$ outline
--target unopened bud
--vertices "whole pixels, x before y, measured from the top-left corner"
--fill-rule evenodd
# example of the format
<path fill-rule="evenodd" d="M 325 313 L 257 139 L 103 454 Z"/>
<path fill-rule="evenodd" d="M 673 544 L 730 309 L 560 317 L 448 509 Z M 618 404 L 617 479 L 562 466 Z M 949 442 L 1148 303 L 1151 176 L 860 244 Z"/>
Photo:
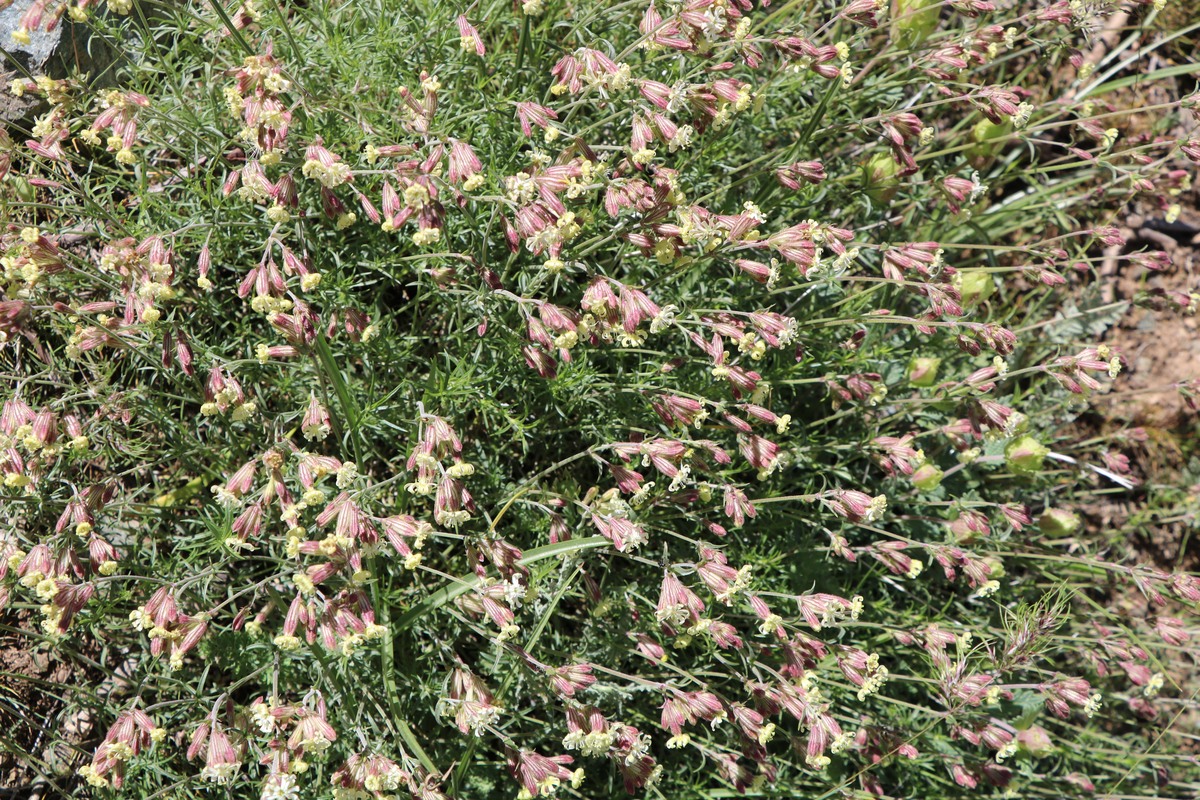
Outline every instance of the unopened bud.
<path fill-rule="evenodd" d="M 1039 528 L 1044 535 L 1056 537 L 1064 537 L 1074 535 L 1081 527 L 1081 520 L 1078 515 L 1064 509 L 1048 508 L 1039 519 Z"/>
<path fill-rule="evenodd" d="M 1011 441 L 1005 448 L 1005 457 L 1007 465 L 1013 472 L 1020 474 L 1030 474 L 1038 472 L 1042 469 L 1044 459 L 1051 451 L 1031 436 L 1025 435 Z"/>
<path fill-rule="evenodd" d="M 930 387 L 936 383 L 941 359 L 933 357 L 915 357 L 908 364 L 908 380 L 914 387 Z"/>
<path fill-rule="evenodd" d="M 991 274 L 983 270 L 970 270 L 959 273 L 958 285 L 963 305 L 973 305 L 983 302 L 992 294 L 995 288 L 995 284 Z"/>
<path fill-rule="evenodd" d="M 911 476 L 913 485 L 918 489 L 926 492 L 931 491 L 939 486 L 944 475 L 943 471 L 933 464 L 925 463 L 915 470 Z"/>

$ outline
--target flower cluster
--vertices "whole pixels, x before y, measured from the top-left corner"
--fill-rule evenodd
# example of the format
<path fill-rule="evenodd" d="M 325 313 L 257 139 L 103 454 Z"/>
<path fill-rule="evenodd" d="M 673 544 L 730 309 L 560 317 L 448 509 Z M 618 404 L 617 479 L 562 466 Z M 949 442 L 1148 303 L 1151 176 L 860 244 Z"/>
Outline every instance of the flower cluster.
<path fill-rule="evenodd" d="M 1195 311 L 1197 291 L 1179 282 L 1178 247 L 1144 251 L 1113 214 L 1129 206 L 1183 225 L 1197 140 L 1149 133 L 1118 102 L 1141 55 L 1170 59 L 1177 33 L 1150 39 L 1154 16 L 1122 10 L 1119 54 L 1088 53 L 1104 4 L 895 0 L 770 7 L 745 0 L 529 1 L 502 8 L 361 14 L 350 4 L 202 4 L 146 22 L 128 1 L 53 0 L 25 10 L 17 41 L 68 14 L 131 48 L 104 89 L 82 78 L 18 77 L 10 93 L 38 103 L 24 135 L 0 133 L 0 187 L 9 215 L 0 236 L 0 598 L 22 638 L 59 652 L 74 681 L 108 672 L 102 691 L 46 693 L 48 707 L 112 725 L 76 776 L 94 787 L 202 786 L 278 800 L 331 791 L 336 800 L 632 793 L 698 797 L 721 793 L 902 796 L 915 785 L 1038 796 L 1086 794 L 1111 759 L 1143 795 L 1195 767 L 1175 744 L 1200 581 L 1182 568 L 1143 563 L 1142 527 L 1195 523 L 1197 489 L 1171 486 L 1148 465 L 1152 432 L 1095 424 L 1089 408 L 1133 365 L 1115 322 L 1128 298 L 1093 304 L 1090 287 L 1116 270 L 1150 282 L 1137 304 L 1167 315 Z M 1183 73 L 1172 66 L 1138 78 L 1164 85 L 1163 126 L 1200 108 L 1170 94 Z M 1100 537 L 1091 495 L 1121 496 L 1134 515 Z M 1177 386 L 1194 407 L 1200 384 L 1183 376 Z"/>

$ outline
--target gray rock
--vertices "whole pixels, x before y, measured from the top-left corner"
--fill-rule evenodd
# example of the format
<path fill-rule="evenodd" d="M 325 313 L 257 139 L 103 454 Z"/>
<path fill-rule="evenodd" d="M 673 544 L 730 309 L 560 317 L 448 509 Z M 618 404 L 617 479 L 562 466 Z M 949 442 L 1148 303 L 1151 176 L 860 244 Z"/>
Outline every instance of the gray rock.
<path fill-rule="evenodd" d="M 8 57 L 17 61 L 24 70 L 33 73 L 41 69 L 55 51 L 62 38 L 65 21 L 56 26 L 52 31 L 37 30 L 28 32 L 31 40 L 29 44 L 20 43 L 13 38 L 13 33 L 20 28 L 20 20 L 36 0 L 15 0 L 12 4 L 0 12 L 0 46 L 5 50 Z M 5 64 L 6 71 L 14 67 L 10 62 Z"/>
<path fill-rule="evenodd" d="M 8 89 L 9 81 L 15 78 L 40 74 L 62 40 L 63 25 L 59 24 L 51 31 L 37 30 L 29 31 L 30 42 L 25 44 L 16 40 L 13 35 L 20 27 L 20 20 L 35 0 L 17 0 L 0 12 L 0 46 L 4 51 L 3 68 L 0 72 L 4 84 L 0 86 L 0 123 L 15 123 L 30 117 L 43 102 L 30 94 L 19 98 L 12 95 Z"/>
<path fill-rule="evenodd" d="M 14 0 L 9 6 L 0 11 L 0 66 L 0 75 L 3 79 L 0 89 L 0 123 L 15 124 L 22 120 L 29 120 L 43 103 L 35 96 L 13 97 L 8 90 L 8 84 L 13 78 L 44 74 L 56 79 L 78 74 L 88 74 L 93 89 L 111 84 L 113 79 L 113 63 L 121 58 L 121 53 L 100 38 L 92 38 L 88 24 L 73 23 L 65 14 L 51 31 L 29 30 L 30 41 L 27 45 L 14 40 L 12 34 L 20 28 L 20 19 L 36 0 Z M 103 5 L 91 8 L 91 13 L 103 13 Z"/>

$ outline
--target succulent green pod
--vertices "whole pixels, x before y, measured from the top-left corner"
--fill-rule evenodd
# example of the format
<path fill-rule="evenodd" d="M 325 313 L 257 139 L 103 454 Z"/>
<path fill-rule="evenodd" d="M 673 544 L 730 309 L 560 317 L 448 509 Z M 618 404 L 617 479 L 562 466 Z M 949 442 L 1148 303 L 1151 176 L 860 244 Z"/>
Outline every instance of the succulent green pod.
<path fill-rule="evenodd" d="M 1007 137 L 1014 131 L 1011 121 L 1006 120 L 998 124 L 985 118 L 978 121 L 972 128 L 968 135 L 970 145 L 964 153 L 970 165 L 976 169 L 984 169 L 990 165 L 1001 150 Z"/>
<path fill-rule="evenodd" d="M 1060 537 L 1071 536 L 1080 530 L 1082 522 L 1079 516 L 1065 509 L 1049 508 L 1044 511 L 1038 522 L 1039 528 L 1043 534 L 1056 538 Z"/>
<path fill-rule="evenodd" d="M 11 172 L 7 177 L 6 182 L 12 187 L 12 191 L 19 200 L 26 203 L 33 203 L 36 199 L 36 192 L 32 184 L 21 176 Z"/>
<path fill-rule="evenodd" d="M 908 363 L 907 374 L 909 383 L 916 387 L 929 387 L 934 385 L 937 380 L 941 359 L 934 357 L 915 357 Z"/>
<path fill-rule="evenodd" d="M 1016 738 L 1019 750 L 1034 756 L 1043 756 L 1052 753 L 1057 749 L 1047 730 L 1040 726 L 1034 725 L 1026 729 L 1019 731 Z"/>
<path fill-rule="evenodd" d="M 984 301 L 995 291 L 995 283 L 991 273 L 984 270 L 969 270 L 958 273 L 956 283 L 960 292 L 961 300 L 964 306 L 975 305 Z"/>
<path fill-rule="evenodd" d="M 1051 451 L 1030 435 L 1024 435 L 1009 442 L 1005 449 L 1005 455 L 1006 463 L 1013 472 L 1019 474 L 1031 474 L 1041 471 L 1045 457 Z"/>
<path fill-rule="evenodd" d="M 895 162 L 890 153 L 884 152 L 873 155 L 863 166 L 863 182 L 866 193 L 873 200 L 880 203 L 887 203 L 894 197 L 900 182 L 900 165 Z"/>
<path fill-rule="evenodd" d="M 891 9 L 892 22 L 891 27 L 892 37 L 907 46 L 918 46 L 937 29 L 940 18 L 942 3 L 937 0 L 892 0 Z"/>
<path fill-rule="evenodd" d="M 911 477 L 913 485 L 921 491 L 926 492 L 931 491 L 939 486 L 944 475 L 943 471 L 933 464 L 927 463 L 921 466 L 914 471 Z"/>

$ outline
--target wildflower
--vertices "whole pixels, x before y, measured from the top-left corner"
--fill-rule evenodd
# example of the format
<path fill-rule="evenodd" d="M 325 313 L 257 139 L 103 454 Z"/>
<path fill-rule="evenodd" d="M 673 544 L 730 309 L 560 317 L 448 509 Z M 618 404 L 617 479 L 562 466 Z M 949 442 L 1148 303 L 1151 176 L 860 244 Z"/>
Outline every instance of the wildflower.
<path fill-rule="evenodd" d="M 878 692 L 888 677 L 888 669 L 881 665 L 877 654 L 869 654 L 865 662 L 865 671 L 862 676 L 857 696 L 860 701 L 864 700 L 870 695 Z"/>
<path fill-rule="evenodd" d="M 1013 126 L 1019 129 L 1023 129 L 1027 124 L 1034 110 L 1034 106 L 1030 103 L 1026 102 L 1021 102 L 1018 106 L 1016 112 L 1012 117 Z"/>
<path fill-rule="evenodd" d="M 105 788 L 110 785 L 107 777 L 99 773 L 96 768 L 89 764 L 81 767 L 77 770 L 77 774 L 86 780 L 89 786 L 100 788 Z"/>
<path fill-rule="evenodd" d="M 336 474 L 336 484 L 339 489 L 344 489 L 352 485 L 359 475 L 357 465 L 352 462 L 346 462 L 341 465 Z"/>
<path fill-rule="evenodd" d="M 276 773 L 269 776 L 262 789 L 261 800 L 299 800 L 300 794 L 297 781 L 294 775 L 283 773 Z"/>
<path fill-rule="evenodd" d="M 300 648 L 302 643 L 300 639 L 293 635 L 280 634 L 273 638 L 273 643 L 281 650 L 287 652 L 294 651 Z"/>
<path fill-rule="evenodd" d="M 689 147 L 695 134 L 695 129 L 690 125 L 683 125 L 678 128 L 675 134 L 668 143 L 669 150 L 673 153 L 681 149 L 685 149 Z"/>
<path fill-rule="evenodd" d="M 352 174 L 348 165 L 343 162 L 339 156 L 329 151 L 322 145 L 318 143 L 309 146 L 306 150 L 305 161 L 302 166 L 301 171 L 304 177 L 318 181 L 321 185 L 327 189 L 335 188 L 352 180 Z"/>
<path fill-rule="evenodd" d="M 301 429 L 305 439 L 319 441 L 324 439 L 331 432 L 331 422 L 328 412 L 318 400 L 312 395 L 305 415 L 301 423 Z"/>
<path fill-rule="evenodd" d="M 236 422 L 247 420 L 257 412 L 257 405 L 252 401 L 247 401 L 236 406 L 231 413 L 231 419 Z"/>
<path fill-rule="evenodd" d="M 475 469 L 473 465 L 467 462 L 460 461 L 454 464 L 446 470 L 446 474 L 453 478 L 462 478 L 471 476 L 475 473 Z"/>
<path fill-rule="evenodd" d="M 1183 627 L 1183 623 L 1179 618 L 1163 617 L 1158 617 L 1156 621 L 1155 629 L 1164 642 L 1176 646 L 1185 644 L 1190 638 L 1190 633 Z"/>
<path fill-rule="evenodd" d="M 485 180 L 484 176 L 480 173 L 473 173 L 466 178 L 462 185 L 463 191 L 472 192 L 477 190 L 484 184 Z"/>
<path fill-rule="evenodd" d="M 998 580 L 988 580 L 977 589 L 972 596 L 978 598 L 985 598 L 999 591 L 1000 587 L 1000 584 Z"/>
<path fill-rule="evenodd" d="M 825 495 L 822 499 L 826 506 L 835 513 L 853 522 L 858 522 L 869 524 L 880 519 L 887 509 L 887 498 L 884 494 L 872 497 L 861 492 L 855 491 L 838 490 Z"/>
<path fill-rule="evenodd" d="M 653 149 L 645 148 L 641 148 L 634 153 L 632 157 L 632 162 L 638 166 L 644 166 L 650 163 L 654 160 L 656 154 Z"/>
<path fill-rule="evenodd" d="M 759 627 L 759 631 L 761 635 L 766 636 L 773 635 L 776 629 L 782 625 L 783 621 L 782 617 L 772 613 L 762 620 Z"/>
<path fill-rule="evenodd" d="M 257 700 L 250 705 L 251 720 L 263 735 L 270 735 L 275 729 L 276 721 L 276 717 L 272 715 L 272 705 L 260 700 Z"/>
<path fill-rule="evenodd" d="M 826 174 L 821 161 L 807 161 L 805 162 L 796 162 L 788 166 L 779 168 L 774 173 L 777 180 L 786 187 L 793 190 L 798 190 L 801 185 L 800 180 L 812 184 L 818 184 L 826 179 Z"/>
<path fill-rule="evenodd" d="M 549 126 L 551 120 L 558 120 L 558 114 L 551 109 L 531 102 L 518 102 L 516 106 L 518 119 L 523 133 L 526 137 L 532 136 L 532 126 L 536 125 L 544 129 Z M 541 0 L 531 0 L 540 4 Z"/>
<path fill-rule="evenodd" d="M 479 57 L 485 55 L 485 47 L 476 29 L 467 19 L 465 15 L 459 15 L 456 20 L 456 24 L 460 37 L 460 47 L 465 51 L 469 51 L 473 50 Z"/>
<path fill-rule="evenodd" d="M 294 750 L 302 749 L 306 752 L 319 753 L 329 748 L 332 742 L 338 738 L 334 729 L 325 719 L 323 713 L 307 712 L 295 723 L 295 727 L 288 741 L 288 746 Z"/>
<path fill-rule="evenodd" d="M 420 228 L 417 232 L 412 235 L 412 243 L 418 246 L 423 246 L 435 243 L 441 239 L 441 230 L 438 228 Z"/>
<path fill-rule="evenodd" d="M 297 573 L 292 576 L 292 581 L 299 592 L 303 595 L 311 595 L 315 590 L 315 586 L 310 578 L 305 573 Z"/>

